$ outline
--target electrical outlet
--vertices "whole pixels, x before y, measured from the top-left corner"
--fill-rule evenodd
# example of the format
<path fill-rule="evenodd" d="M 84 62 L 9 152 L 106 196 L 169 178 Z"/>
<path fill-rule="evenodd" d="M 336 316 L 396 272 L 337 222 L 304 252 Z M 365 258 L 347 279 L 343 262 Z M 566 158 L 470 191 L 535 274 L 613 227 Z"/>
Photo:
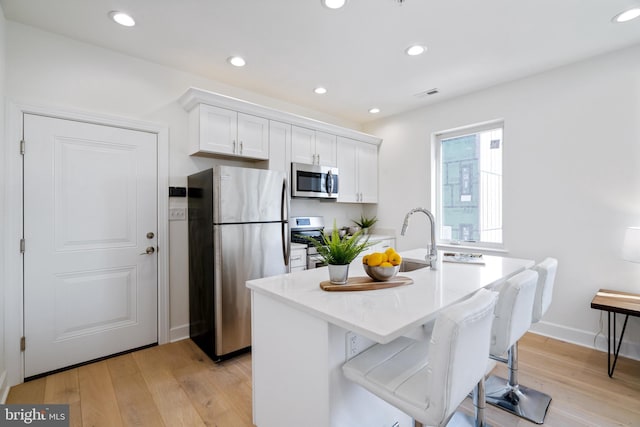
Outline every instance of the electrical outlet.
<path fill-rule="evenodd" d="M 169 221 L 185 221 L 186 219 L 186 208 L 170 208 L 169 211 Z"/>
<path fill-rule="evenodd" d="M 346 359 L 348 360 L 360 353 L 361 349 L 361 344 L 359 335 L 352 332 L 347 332 L 346 337 Z"/>

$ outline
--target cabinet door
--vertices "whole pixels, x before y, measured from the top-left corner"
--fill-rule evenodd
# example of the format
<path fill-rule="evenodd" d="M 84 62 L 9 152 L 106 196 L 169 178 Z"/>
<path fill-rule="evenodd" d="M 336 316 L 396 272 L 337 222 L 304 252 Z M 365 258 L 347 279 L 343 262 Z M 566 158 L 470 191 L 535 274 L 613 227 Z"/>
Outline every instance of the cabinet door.
<path fill-rule="evenodd" d="M 358 143 L 357 157 L 358 189 L 360 196 L 360 202 L 365 203 L 378 203 L 378 149 L 376 145 L 365 143 Z M 340 169 L 340 174 L 343 174 Z"/>
<path fill-rule="evenodd" d="M 244 157 L 248 157 L 260 159 L 269 159 L 269 121 L 263 118 L 242 113 L 238 113 L 238 117 L 237 121 L 238 125 L 237 131 L 238 143 L 236 150 L 236 154 Z"/>
<path fill-rule="evenodd" d="M 291 161 L 293 162 L 311 164 L 315 164 L 315 131 L 310 129 L 294 126 L 292 126 L 292 132 L 291 136 L 292 140 L 292 150 Z"/>
<path fill-rule="evenodd" d="M 324 166 L 337 167 L 337 136 L 323 132 L 315 131 L 316 155 L 316 163 Z"/>
<path fill-rule="evenodd" d="M 357 184 L 356 154 L 357 150 L 357 142 L 348 138 L 339 137 L 337 150 L 338 154 L 337 159 L 337 163 L 339 171 L 339 191 L 338 202 L 354 203 L 359 202 L 359 196 Z"/>
<path fill-rule="evenodd" d="M 269 121 L 269 170 L 276 170 L 285 172 L 289 180 L 291 171 L 290 163 L 291 139 L 291 125 L 275 121 Z"/>
<path fill-rule="evenodd" d="M 217 107 L 201 104 L 200 107 L 200 132 L 199 151 L 211 153 L 230 154 L 234 154 L 236 144 L 237 124 L 237 112 Z"/>

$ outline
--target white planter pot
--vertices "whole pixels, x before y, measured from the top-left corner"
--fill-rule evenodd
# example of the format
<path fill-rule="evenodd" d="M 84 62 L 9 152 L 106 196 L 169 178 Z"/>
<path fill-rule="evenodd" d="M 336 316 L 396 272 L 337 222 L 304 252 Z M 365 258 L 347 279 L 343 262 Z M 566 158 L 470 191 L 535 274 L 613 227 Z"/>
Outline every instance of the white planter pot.
<path fill-rule="evenodd" d="M 346 284 L 348 279 L 348 274 L 349 264 L 345 265 L 332 265 L 328 265 L 330 280 L 331 284 Z"/>

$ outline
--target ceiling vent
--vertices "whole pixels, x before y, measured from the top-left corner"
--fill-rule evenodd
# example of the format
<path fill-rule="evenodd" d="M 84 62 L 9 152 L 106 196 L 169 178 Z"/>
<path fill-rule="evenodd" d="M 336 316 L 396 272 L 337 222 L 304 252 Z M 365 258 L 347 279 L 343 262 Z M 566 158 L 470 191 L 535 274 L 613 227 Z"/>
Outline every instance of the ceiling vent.
<path fill-rule="evenodd" d="M 434 88 L 421 92 L 417 93 L 413 96 L 420 98 L 437 94 L 440 91 L 436 88 Z"/>

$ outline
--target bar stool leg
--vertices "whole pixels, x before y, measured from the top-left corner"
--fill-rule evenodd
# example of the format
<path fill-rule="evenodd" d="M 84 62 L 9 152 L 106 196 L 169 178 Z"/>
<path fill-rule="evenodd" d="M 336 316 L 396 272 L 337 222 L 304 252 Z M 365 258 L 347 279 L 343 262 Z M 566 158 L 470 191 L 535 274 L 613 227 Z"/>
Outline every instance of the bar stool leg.
<path fill-rule="evenodd" d="M 486 382 L 486 402 L 537 424 L 542 424 L 552 398 L 548 395 L 518 384 L 518 351 L 517 342 L 508 350 L 508 359 L 509 379 L 507 380 L 493 375 L 488 378 Z"/>
<path fill-rule="evenodd" d="M 485 421 L 485 411 L 486 407 L 485 392 L 485 381 L 483 377 L 477 384 L 472 393 L 473 404 L 474 406 L 474 418 L 462 412 L 455 412 L 450 420 L 446 425 L 446 427 L 492 427 Z"/>

